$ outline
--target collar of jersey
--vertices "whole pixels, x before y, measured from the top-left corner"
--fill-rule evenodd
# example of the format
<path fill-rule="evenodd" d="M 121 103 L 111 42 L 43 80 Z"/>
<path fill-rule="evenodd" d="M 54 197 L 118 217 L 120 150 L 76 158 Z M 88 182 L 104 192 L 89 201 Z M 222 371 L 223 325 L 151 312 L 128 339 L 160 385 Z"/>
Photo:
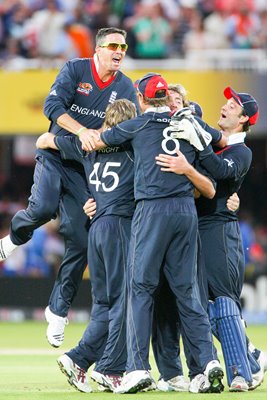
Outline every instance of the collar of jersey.
<path fill-rule="evenodd" d="M 150 107 L 145 110 L 144 113 L 151 112 L 162 113 L 166 112 L 170 112 L 170 108 L 167 106 L 164 106 L 160 107 Z"/>
<path fill-rule="evenodd" d="M 92 61 L 92 73 L 95 81 L 99 88 L 102 89 L 106 88 L 106 87 L 115 79 L 117 71 L 108 81 L 104 82 L 101 80 L 98 74 L 99 68 L 99 62 L 96 54 L 94 54 Z"/>
<path fill-rule="evenodd" d="M 240 143 L 244 143 L 246 135 L 246 133 L 245 132 L 241 132 L 239 133 L 233 134 L 228 137 L 228 141 L 227 145 L 231 145 Z"/>

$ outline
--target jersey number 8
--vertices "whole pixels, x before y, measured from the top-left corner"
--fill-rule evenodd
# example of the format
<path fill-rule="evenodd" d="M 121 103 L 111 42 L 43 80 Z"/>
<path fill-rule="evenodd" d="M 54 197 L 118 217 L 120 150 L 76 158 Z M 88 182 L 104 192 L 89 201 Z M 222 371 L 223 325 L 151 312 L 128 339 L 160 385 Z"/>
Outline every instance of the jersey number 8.
<path fill-rule="evenodd" d="M 179 140 L 171 137 L 170 135 L 172 133 L 173 129 L 170 127 L 166 127 L 163 131 L 163 135 L 165 139 L 162 140 L 162 144 L 161 145 L 164 152 L 171 155 L 176 154 L 176 149 L 180 150 L 179 149 L 180 147 Z"/>

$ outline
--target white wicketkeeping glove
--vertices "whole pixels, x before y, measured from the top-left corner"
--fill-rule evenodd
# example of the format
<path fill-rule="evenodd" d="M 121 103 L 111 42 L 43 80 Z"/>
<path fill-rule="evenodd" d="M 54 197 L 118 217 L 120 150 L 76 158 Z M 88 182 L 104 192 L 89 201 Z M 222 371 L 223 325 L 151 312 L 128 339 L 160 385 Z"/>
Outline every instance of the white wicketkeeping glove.
<path fill-rule="evenodd" d="M 177 121 L 181 121 L 183 118 L 187 117 L 192 116 L 192 111 L 189 107 L 185 107 L 177 111 L 173 114 L 171 118 L 171 122 L 174 123 Z"/>
<path fill-rule="evenodd" d="M 209 145 L 212 140 L 212 136 L 208 132 L 203 129 L 199 123 L 195 120 L 193 116 L 185 116 L 179 121 L 176 119 L 170 122 L 170 128 L 171 134 L 169 135 L 173 138 L 183 139 L 187 141 L 198 150 L 201 151 L 205 149 Z"/>

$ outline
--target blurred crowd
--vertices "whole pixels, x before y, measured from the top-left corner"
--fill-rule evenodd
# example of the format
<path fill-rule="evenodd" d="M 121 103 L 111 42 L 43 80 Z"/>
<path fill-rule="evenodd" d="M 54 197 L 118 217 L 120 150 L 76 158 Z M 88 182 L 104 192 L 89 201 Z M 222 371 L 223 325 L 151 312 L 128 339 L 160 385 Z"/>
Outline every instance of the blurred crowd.
<path fill-rule="evenodd" d="M 45 66 L 48 62 L 63 61 L 76 57 L 91 57 L 94 51 L 94 38 L 97 30 L 102 27 L 109 26 L 114 26 L 127 29 L 129 46 L 128 57 L 140 59 L 163 59 L 173 57 L 186 57 L 190 51 L 208 49 L 267 49 L 267 0 L 0 0 L 0 67 L 9 69 L 29 67 L 31 61 L 35 67 Z"/>
<path fill-rule="evenodd" d="M 242 235 L 243 244 L 245 256 L 246 263 L 245 280 L 248 283 L 254 284 L 259 276 L 267 276 L 267 228 L 266 224 L 257 222 L 257 224 L 252 215 L 249 211 L 243 210 L 245 211 L 240 212 L 240 227 Z M 241 208 L 242 211 L 242 205 Z"/>
<path fill-rule="evenodd" d="M 64 244 L 59 232 L 59 220 L 55 219 L 35 230 L 32 239 L 24 245 L 18 247 L 14 253 L 10 257 L 0 264 L 0 277 L 22 277 L 41 278 L 48 277 L 55 278 L 60 266 L 64 252 Z M 9 226 L 12 218 L 15 213 L 26 206 L 27 198 L 20 195 L 14 198 L 12 191 L 9 191 L 10 184 L 0 186 L 0 238 L 6 236 L 9 232 Z"/>
<path fill-rule="evenodd" d="M 50 222 L 35 230 L 32 238 L 29 242 L 17 248 L 15 253 L 11 255 L 8 259 L 4 261 L 0 267 L 0 276 L 11 277 L 23 277 L 40 278 L 49 277 L 56 278 L 64 252 L 64 244 L 58 233 L 58 220 L 51 220 Z"/>

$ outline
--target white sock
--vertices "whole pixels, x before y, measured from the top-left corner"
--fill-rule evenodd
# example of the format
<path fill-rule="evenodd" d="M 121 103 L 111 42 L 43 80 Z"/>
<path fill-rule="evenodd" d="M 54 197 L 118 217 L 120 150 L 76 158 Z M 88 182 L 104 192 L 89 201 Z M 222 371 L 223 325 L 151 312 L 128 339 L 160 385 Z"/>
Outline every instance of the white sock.
<path fill-rule="evenodd" d="M 11 241 L 10 236 L 11 235 L 8 235 L 2 239 L 1 242 L 1 251 L 2 249 L 5 256 L 5 257 L 2 258 L 6 258 L 9 257 L 12 252 L 19 246 L 17 245 L 16 245 Z"/>

